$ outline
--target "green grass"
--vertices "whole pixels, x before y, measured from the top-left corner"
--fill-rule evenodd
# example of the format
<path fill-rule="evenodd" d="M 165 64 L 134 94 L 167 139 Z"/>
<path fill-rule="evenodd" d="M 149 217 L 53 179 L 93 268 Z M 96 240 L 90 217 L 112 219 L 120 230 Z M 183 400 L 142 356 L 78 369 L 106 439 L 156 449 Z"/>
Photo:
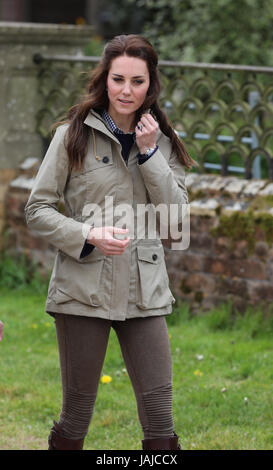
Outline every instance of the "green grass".
<path fill-rule="evenodd" d="M 229 305 L 220 307 L 205 315 L 190 317 L 187 305 L 180 305 L 168 320 L 173 362 L 174 410 L 175 427 L 184 449 L 273 449 L 273 398 L 272 339 L 273 335 L 272 312 L 267 317 L 260 311 L 249 311 L 243 316 L 234 317 Z M 0 318 L 4 323 L 4 338 L 0 345 L 1 372 L 0 377 L 0 449 L 46 449 L 48 433 L 54 419 L 58 419 L 61 405 L 61 387 L 57 346 L 53 319 L 44 312 L 45 294 L 25 288 L 0 292 Z M 141 449 L 142 432 L 138 421 L 135 399 L 128 375 L 124 371 L 124 365 L 115 333 L 111 332 L 103 373 L 112 376 L 112 382 L 105 384 L 100 383 L 93 419 L 85 443 L 85 449 L 93 450 L 110 449 Z"/>

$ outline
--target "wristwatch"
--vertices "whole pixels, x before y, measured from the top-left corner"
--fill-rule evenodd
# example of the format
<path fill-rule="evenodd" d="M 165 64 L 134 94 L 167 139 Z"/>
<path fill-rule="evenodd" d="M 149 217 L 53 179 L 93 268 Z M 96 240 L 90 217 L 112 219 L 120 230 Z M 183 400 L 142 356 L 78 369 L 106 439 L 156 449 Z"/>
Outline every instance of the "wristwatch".
<path fill-rule="evenodd" d="M 153 148 L 147 148 L 145 152 L 142 154 L 140 155 L 147 157 L 149 157 L 157 148 L 157 146 Z"/>

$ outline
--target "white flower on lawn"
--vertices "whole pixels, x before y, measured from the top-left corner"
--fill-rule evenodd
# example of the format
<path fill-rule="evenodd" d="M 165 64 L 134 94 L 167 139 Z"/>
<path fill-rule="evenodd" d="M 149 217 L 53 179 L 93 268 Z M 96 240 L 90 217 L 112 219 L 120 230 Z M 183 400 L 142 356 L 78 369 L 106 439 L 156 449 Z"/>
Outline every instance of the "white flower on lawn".
<path fill-rule="evenodd" d="M 200 354 L 197 354 L 196 356 L 197 360 L 201 361 L 202 359 L 203 361 L 204 356 Z"/>

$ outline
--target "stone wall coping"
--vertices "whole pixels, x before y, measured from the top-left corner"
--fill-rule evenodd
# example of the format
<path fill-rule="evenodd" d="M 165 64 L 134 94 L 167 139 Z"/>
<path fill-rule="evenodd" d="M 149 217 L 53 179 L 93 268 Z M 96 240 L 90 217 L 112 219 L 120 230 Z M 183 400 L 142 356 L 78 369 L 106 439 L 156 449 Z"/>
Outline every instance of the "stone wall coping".
<path fill-rule="evenodd" d="M 31 191 L 33 187 L 35 179 L 35 177 L 31 178 L 30 178 L 23 176 L 18 176 L 18 177 L 9 183 L 9 187 L 13 189 L 17 189 Z"/>
<path fill-rule="evenodd" d="M 57 44 L 83 44 L 88 42 L 94 33 L 94 29 L 93 26 L 87 25 L 54 24 L 15 22 L 10 22 L 0 21 L 0 43 L 13 43 L 22 44 L 26 43 L 37 44 L 48 44 L 52 43 Z"/>
<path fill-rule="evenodd" d="M 273 195 L 273 183 L 270 183 L 266 185 L 265 188 L 260 191 L 259 194 L 263 196 L 272 195 Z"/>
<path fill-rule="evenodd" d="M 262 179 L 240 179 L 234 176 L 223 176 L 208 174 L 188 173 L 186 176 L 185 182 L 188 189 L 190 189 L 193 194 L 199 191 L 208 191 L 208 195 L 221 191 L 245 198 L 260 195 L 264 196 L 273 195 L 273 184 L 270 180 Z"/>
<path fill-rule="evenodd" d="M 34 157 L 29 157 L 19 166 L 20 170 L 28 170 L 34 168 L 39 165 L 40 162 L 38 158 Z"/>

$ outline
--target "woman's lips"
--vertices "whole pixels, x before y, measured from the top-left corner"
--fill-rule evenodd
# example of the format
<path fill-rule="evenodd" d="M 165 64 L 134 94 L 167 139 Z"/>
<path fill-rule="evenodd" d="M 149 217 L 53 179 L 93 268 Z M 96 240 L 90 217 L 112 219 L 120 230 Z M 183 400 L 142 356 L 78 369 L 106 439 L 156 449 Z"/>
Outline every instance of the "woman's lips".
<path fill-rule="evenodd" d="M 132 101 L 128 100 L 119 99 L 120 102 L 124 104 L 129 104 L 134 103 Z"/>

